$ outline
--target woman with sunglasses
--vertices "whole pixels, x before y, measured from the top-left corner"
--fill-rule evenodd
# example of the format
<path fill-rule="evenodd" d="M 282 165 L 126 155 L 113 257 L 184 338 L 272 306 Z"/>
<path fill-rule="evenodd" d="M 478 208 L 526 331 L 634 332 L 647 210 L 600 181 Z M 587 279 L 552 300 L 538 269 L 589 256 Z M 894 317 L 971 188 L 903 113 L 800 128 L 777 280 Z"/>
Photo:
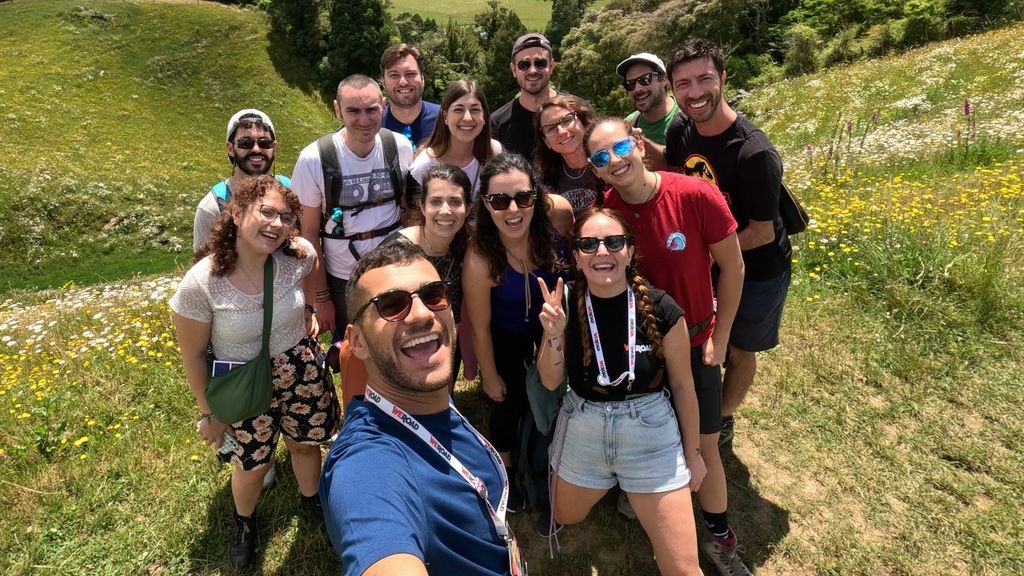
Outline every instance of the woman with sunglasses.
<path fill-rule="evenodd" d="M 449 285 L 449 298 L 457 329 L 461 320 L 462 292 L 462 263 L 465 255 L 468 235 L 465 225 L 470 204 L 471 182 L 463 170 L 451 165 L 441 164 L 432 166 L 425 171 L 422 177 L 424 193 L 419 197 L 419 207 L 424 217 L 423 223 L 401 229 L 385 239 L 384 244 L 397 241 L 409 242 L 419 246 L 438 273 L 442 281 Z M 453 364 L 452 387 L 458 374 L 460 361 L 460 348 L 456 346 L 456 357 Z M 345 396 L 350 395 L 346 389 Z"/>
<path fill-rule="evenodd" d="M 518 154 L 504 153 L 491 160 L 481 172 L 481 192 L 473 206 L 471 219 L 475 218 L 475 230 L 467 250 L 462 276 L 463 287 L 484 393 L 494 402 L 489 420 L 489 438 L 507 467 L 511 467 L 511 454 L 520 420 L 528 408 L 525 384 L 527 364 L 531 362 L 542 331 L 538 319 L 542 299 L 536 278 L 553 286 L 556 266 L 555 239 L 549 223 L 547 207 L 547 196 L 529 162 Z M 510 510 L 521 510 L 525 505 L 520 494 L 515 494 L 516 501 L 510 500 Z"/>
<path fill-rule="evenodd" d="M 688 358 L 668 351 L 688 349 L 689 338 L 682 310 L 668 294 L 651 286 L 636 272 L 632 229 L 621 215 L 604 207 L 585 210 L 574 226 L 575 279 L 565 307 L 561 282 L 550 293 L 545 285 L 539 284 L 545 302 L 539 317 L 545 334 L 537 362 L 543 384 L 553 391 L 568 377 L 569 389 L 560 410 L 551 452 L 551 466 L 556 475 L 552 498 L 555 523 L 574 524 L 584 520 L 593 506 L 617 483 L 627 494 L 650 539 L 661 574 L 698 574 L 697 545 L 690 493 L 699 489 L 705 470 L 700 453 L 697 403 Z"/>
<path fill-rule="evenodd" d="M 534 163 L 541 175 L 542 183 L 555 193 L 565 198 L 571 206 L 575 217 L 591 206 L 602 205 L 605 185 L 590 168 L 583 146 L 583 136 L 587 127 L 595 121 L 594 113 L 587 103 L 571 95 L 559 95 L 547 100 L 533 116 L 538 142 L 534 152 Z"/>
<path fill-rule="evenodd" d="M 736 231 L 737 226 L 720 190 L 705 180 L 671 172 L 650 172 L 643 163 L 645 144 L 622 118 L 606 118 L 592 125 L 585 136 L 585 146 L 591 163 L 598 175 L 612 187 L 606 194 L 605 206 L 619 211 L 634 230 L 641 272 L 656 286 L 664 290 L 685 310 L 690 332 L 690 362 L 700 413 L 700 448 L 708 472 L 697 495 L 704 519 L 712 538 L 701 544 L 706 553 L 723 560 L 715 565 L 729 564 L 737 574 L 749 573 L 736 554 L 736 537 L 728 523 L 726 478 L 718 447 L 718 439 L 721 428 L 721 370 L 742 288 L 744 266 Z M 713 261 L 720 272 L 714 291 L 710 272 Z"/>
<path fill-rule="evenodd" d="M 315 514 L 321 514 L 317 488 L 321 466 L 320 444 L 333 435 L 338 425 L 337 398 L 328 372 L 324 370 L 316 334 L 315 308 L 305 303 L 313 301 L 312 284 L 303 281 L 313 268 L 317 253 L 298 233 L 298 216 L 301 206 L 297 196 L 268 175 L 243 180 L 215 225 L 209 241 L 201 249 L 170 302 L 185 375 L 198 404 L 197 432 L 205 442 L 215 448 L 220 461 L 232 464 L 231 490 L 235 509 L 236 532 L 229 546 L 230 565 L 238 570 L 253 565 L 258 547 L 258 525 L 255 510 L 264 474 L 269 470 L 280 433 L 290 453 L 302 505 Z M 211 345 L 216 360 L 243 363 L 253 360 L 262 349 L 263 306 L 273 305 L 273 327 L 269 339 L 273 378 L 272 402 L 269 411 L 239 422 L 220 422 L 212 415 L 205 393 L 211 375 L 207 363 L 207 348 Z M 273 294 L 264 294 L 264 266 L 269 257 L 273 265 Z"/>
<path fill-rule="evenodd" d="M 477 82 L 471 79 L 459 79 L 450 84 L 442 98 L 440 115 L 429 138 L 412 162 L 409 172 L 414 181 L 408 198 L 410 202 L 417 202 L 412 198 L 423 184 L 424 175 L 429 168 L 442 163 L 460 167 L 472 183 L 471 188 L 474 198 L 479 188 L 479 170 L 489 159 L 502 152 L 502 145 L 491 137 L 490 113 L 485 95 Z"/>

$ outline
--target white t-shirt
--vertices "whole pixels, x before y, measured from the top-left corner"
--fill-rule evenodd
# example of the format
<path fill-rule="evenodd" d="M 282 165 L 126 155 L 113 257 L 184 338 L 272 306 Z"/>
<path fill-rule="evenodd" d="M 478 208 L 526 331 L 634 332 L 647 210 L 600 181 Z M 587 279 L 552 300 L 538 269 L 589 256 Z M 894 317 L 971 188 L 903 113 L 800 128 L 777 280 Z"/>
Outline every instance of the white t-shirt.
<path fill-rule="evenodd" d="M 343 142 L 344 129 L 332 135 L 338 153 L 342 176 L 341 196 L 349 203 L 359 202 L 378 197 L 391 189 L 391 180 L 386 166 L 380 134 L 376 136 L 374 146 L 366 157 L 359 157 Z M 323 212 L 326 201 L 321 162 L 317 143 L 313 142 L 302 150 L 296 163 L 291 182 L 292 188 L 303 206 L 314 207 Z M 346 235 L 386 228 L 398 222 L 400 216 L 397 201 L 349 212 L 343 210 L 341 218 Z M 326 237 L 321 241 L 327 273 L 347 281 L 357 262 L 350 252 L 347 240 Z M 403 179 L 412 161 L 412 148 L 408 140 L 398 135 L 395 139 Z M 366 254 L 382 242 L 385 235 L 368 240 L 355 240 L 355 249 L 361 255 Z M 326 227 L 329 233 L 334 223 L 328 223 Z"/>
<path fill-rule="evenodd" d="M 211 324 L 211 341 L 215 357 L 220 360 L 246 362 L 255 358 L 262 347 L 263 311 L 263 294 L 245 294 L 232 284 L 226 276 L 212 276 L 211 271 L 212 262 L 208 255 L 188 270 L 169 302 L 171 309 L 182 317 Z M 275 263 L 272 329 L 269 343 L 271 355 L 281 354 L 297 345 L 305 336 L 304 297 L 300 282 L 312 269 L 315 258 L 313 247 L 304 239 L 300 237 L 294 241 L 305 249 L 307 257 L 301 260 L 285 255 L 280 249 L 272 254 Z"/>
<path fill-rule="evenodd" d="M 432 150 L 426 147 L 417 154 L 409 168 L 409 172 L 418 183 L 422 184 L 423 177 L 427 170 L 432 167 L 441 164 L 432 154 Z M 479 178 L 480 164 L 478 159 L 474 156 L 469 163 L 464 166 L 460 167 L 467 176 L 472 184 L 471 193 L 471 198 L 474 202 L 479 192 Z M 503 149 L 501 143 L 491 138 L 491 145 L 494 156 L 502 153 Z"/>
<path fill-rule="evenodd" d="M 193 251 L 198 252 L 199 248 L 207 241 L 214 226 L 220 214 L 220 207 L 213 191 L 211 189 L 202 199 L 197 206 L 194 219 L 193 238 Z"/>

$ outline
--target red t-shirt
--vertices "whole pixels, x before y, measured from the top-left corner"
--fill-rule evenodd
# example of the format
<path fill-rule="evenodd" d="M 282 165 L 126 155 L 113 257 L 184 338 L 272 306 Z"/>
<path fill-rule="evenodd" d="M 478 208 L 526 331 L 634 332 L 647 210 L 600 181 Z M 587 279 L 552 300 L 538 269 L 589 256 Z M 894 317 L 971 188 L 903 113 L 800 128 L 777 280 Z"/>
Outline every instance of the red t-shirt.
<path fill-rule="evenodd" d="M 710 271 L 712 260 L 708 247 L 721 241 L 736 230 L 737 225 L 722 195 L 714 185 L 702 179 L 669 172 L 659 172 L 662 181 L 658 190 L 651 199 L 642 204 L 627 204 L 613 187 L 605 192 L 605 207 L 619 211 L 634 228 L 638 271 L 656 287 L 665 291 L 682 306 L 689 327 L 712 317 L 714 308 L 711 275 Z M 713 329 L 713 318 L 711 323 L 691 340 L 691 346 L 698 346 L 708 339 Z"/>

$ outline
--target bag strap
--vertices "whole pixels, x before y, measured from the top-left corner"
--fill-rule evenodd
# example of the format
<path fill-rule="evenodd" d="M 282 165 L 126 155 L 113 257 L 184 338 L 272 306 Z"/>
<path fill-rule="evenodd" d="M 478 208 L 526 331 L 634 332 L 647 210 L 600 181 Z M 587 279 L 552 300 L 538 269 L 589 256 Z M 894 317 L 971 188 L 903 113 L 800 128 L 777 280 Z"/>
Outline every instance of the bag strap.
<path fill-rule="evenodd" d="M 333 140 L 334 132 L 321 136 L 317 141 L 318 149 L 320 156 L 324 187 L 325 201 L 322 212 L 327 215 L 334 206 L 338 205 L 342 181 L 342 174 L 338 158 L 337 149 Z"/>
<path fill-rule="evenodd" d="M 273 313 L 273 285 L 274 277 L 273 272 L 274 266 L 272 254 L 267 257 L 264 268 L 263 316 L 263 326 L 261 355 L 269 356 L 269 344 Z"/>
<path fill-rule="evenodd" d="M 401 173 L 401 168 L 398 156 L 397 143 L 394 132 L 385 128 L 381 128 L 379 132 L 382 144 L 385 163 L 387 167 L 395 201 L 399 203 L 404 196 L 404 180 Z"/>

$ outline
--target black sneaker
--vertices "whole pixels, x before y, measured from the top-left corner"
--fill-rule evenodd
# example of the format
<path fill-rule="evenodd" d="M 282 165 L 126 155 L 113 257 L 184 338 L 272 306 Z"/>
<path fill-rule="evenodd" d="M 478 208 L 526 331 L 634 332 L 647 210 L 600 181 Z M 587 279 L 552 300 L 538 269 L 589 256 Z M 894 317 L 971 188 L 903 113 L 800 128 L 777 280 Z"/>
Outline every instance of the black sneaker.
<path fill-rule="evenodd" d="M 734 435 L 734 417 L 730 416 L 722 417 L 722 427 L 718 441 L 719 448 L 732 442 Z"/>
<path fill-rule="evenodd" d="M 245 570 L 251 568 L 255 562 L 259 546 L 259 526 L 254 512 L 251 517 L 243 517 L 235 513 L 236 533 L 229 545 L 229 564 L 235 570 Z"/>
<path fill-rule="evenodd" d="M 549 538 L 559 532 L 564 526 L 563 524 L 553 523 L 552 519 L 550 506 L 546 505 L 541 508 L 536 525 L 537 532 L 541 537 Z"/>
<path fill-rule="evenodd" d="M 322 504 L 318 493 L 311 496 L 305 496 L 299 493 L 300 507 L 300 514 L 304 520 L 320 525 L 324 525 L 324 516 Z"/>

